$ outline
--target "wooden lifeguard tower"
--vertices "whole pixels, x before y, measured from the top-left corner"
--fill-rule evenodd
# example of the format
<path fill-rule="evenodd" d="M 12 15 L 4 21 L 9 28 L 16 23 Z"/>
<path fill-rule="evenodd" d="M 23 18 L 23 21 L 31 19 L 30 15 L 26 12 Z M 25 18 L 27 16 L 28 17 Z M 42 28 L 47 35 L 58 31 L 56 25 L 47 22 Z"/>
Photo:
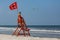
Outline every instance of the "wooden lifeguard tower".
<path fill-rule="evenodd" d="M 18 22 L 18 27 L 16 29 L 13 33 L 13 35 L 15 35 L 19 36 L 20 35 L 25 35 L 23 36 L 29 35 L 30 37 L 30 30 L 27 26 L 24 19 L 21 15 L 21 12 L 19 12 L 18 15 L 17 24 Z"/>

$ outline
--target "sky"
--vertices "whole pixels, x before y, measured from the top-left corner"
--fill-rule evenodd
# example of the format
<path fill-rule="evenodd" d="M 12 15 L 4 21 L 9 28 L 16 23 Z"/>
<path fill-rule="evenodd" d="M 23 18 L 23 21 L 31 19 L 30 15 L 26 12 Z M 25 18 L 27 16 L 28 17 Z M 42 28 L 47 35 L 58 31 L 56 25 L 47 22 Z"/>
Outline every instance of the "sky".
<path fill-rule="evenodd" d="M 21 12 L 23 17 L 25 20 L 27 25 L 60 25 L 60 0 L 0 0 L 0 25 L 17 25 L 17 16 L 19 11 L 20 12 Z M 17 11 L 17 10 L 11 10 L 9 9 L 9 5 L 13 3 L 13 2 L 17 2 L 18 7 L 18 12 Z"/>

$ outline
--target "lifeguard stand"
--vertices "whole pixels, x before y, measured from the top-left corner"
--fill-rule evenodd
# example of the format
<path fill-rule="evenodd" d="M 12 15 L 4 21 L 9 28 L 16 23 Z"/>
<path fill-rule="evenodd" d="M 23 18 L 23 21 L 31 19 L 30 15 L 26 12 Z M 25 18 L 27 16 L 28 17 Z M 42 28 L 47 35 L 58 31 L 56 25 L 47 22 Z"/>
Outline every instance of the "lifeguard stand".
<path fill-rule="evenodd" d="M 18 15 L 18 26 L 14 32 L 13 35 L 18 35 L 16 36 L 23 35 L 25 36 L 28 35 L 30 36 L 30 29 L 27 27 L 25 26 L 27 26 L 24 19 L 21 15 L 21 12 L 19 12 Z M 22 34 L 21 32 L 22 30 Z"/>

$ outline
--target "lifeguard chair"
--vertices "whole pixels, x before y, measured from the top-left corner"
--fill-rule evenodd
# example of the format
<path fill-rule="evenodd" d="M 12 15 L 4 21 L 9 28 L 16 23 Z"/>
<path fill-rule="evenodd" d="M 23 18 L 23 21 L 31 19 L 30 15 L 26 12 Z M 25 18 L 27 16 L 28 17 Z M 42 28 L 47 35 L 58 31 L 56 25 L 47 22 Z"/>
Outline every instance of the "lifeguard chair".
<path fill-rule="evenodd" d="M 25 36 L 28 35 L 30 36 L 30 30 L 26 25 L 24 18 L 21 16 L 21 12 L 19 12 L 18 15 L 18 20 L 17 18 L 18 24 L 18 26 L 14 32 L 13 35 L 18 35 L 16 36 L 23 35 Z M 22 34 L 21 32 L 22 30 Z"/>

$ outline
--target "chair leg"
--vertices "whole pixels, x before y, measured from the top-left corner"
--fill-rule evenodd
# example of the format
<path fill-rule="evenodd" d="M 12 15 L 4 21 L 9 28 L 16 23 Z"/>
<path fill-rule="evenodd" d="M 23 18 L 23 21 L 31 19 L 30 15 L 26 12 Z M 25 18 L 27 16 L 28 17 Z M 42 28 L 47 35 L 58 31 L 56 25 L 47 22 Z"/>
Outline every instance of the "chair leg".
<path fill-rule="evenodd" d="M 26 36 L 25 31 L 24 29 L 23 31 L 23 35 Z"/>
<path fill-rule="evenodd" d="M 28 34 L 30 37 L 30 32 L 28 30 Z"/>
<path fill-rule="evenodd" d="M 15 35 L 17 30 L 19 29 L 17 28 L 13 33 L 12 35 Z"/>

